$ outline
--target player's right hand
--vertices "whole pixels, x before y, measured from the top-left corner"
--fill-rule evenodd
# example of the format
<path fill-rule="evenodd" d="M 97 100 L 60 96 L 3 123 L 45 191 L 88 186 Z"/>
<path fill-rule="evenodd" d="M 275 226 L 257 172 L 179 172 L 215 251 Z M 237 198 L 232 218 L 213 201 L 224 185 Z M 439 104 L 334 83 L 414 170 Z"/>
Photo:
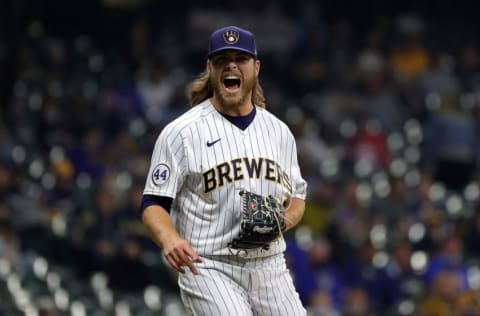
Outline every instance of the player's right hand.
<path fill-rule="evenodd" d="M 194 263 L 201 263 L 202 261 L 198 254 L 194 251 L 189 242 L 183 239 L 179 238 L 175 238 L 166 243 L 163 248 L 163 253 L 168 262 L 172 268 L 181 273 L 185 273 L 184 266 L 188 267 L 192 272 L 193 274 L 198 275 L 198 270 Z"/>

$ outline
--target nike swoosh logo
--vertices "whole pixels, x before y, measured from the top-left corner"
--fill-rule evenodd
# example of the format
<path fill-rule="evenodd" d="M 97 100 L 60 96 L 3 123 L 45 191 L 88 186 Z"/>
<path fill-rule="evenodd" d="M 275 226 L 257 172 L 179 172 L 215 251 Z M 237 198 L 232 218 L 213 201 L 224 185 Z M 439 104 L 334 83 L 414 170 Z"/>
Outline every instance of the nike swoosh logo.
<path fill-rule="evenodd" d="M 221 140 L 221 138 L 218 139 L 210 142 L 208 140 L 207 142 L 207 146 L 209 147 L 213 146 L 213 145 Z"/>

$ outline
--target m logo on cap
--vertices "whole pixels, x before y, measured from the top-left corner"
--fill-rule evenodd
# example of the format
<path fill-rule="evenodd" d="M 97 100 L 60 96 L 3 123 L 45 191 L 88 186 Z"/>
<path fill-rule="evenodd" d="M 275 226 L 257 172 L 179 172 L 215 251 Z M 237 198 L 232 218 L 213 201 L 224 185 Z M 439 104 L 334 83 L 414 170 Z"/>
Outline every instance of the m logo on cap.
<path fill-rule="evenodd" d="M 231 31 L 226 31 L 223 35 L 223 36 L 225 43 L 230 44 L 232 45 L 237 43 L 239 40 L 239 32 L 230 30 Z"/>

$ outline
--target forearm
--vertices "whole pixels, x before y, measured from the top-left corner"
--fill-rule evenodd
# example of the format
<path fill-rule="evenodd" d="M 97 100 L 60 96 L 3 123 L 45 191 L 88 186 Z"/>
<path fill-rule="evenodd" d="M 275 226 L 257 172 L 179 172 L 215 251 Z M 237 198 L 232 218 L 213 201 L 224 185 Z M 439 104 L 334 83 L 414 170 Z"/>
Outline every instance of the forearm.
<path fill-rule="evenodd" d="M 174 225 L 167 211 L 162 207 L 158 205 L 150 205 L 145 210 L 142 217 L 143 222 L 149 231 L 152 239 L 159 247 L 163 248 L 163 252 L 165 257 L 171 266 L 177 271 L 181 273 L 185 273 L 184 267 L 188 267 L 194 274 L 198 274 L 198 270 L 193 263 L 197 263 L 202 262 L 202 260 L 191 246 L 188 241 L 181 238 Z"/>
<path fill-rule="evenodd" d="M 147 228 L 153 241 L 160 247 L 164 247 L 168 239 L 172 239 L 177 237 L 180 238 L 178 233 L 168 213 L 165 209 L 160 206 L 156 205 L 152 205 L 147 207 L 144 211 L 142 218 L 143 223 Z"/>
<path fill-rule="evenodd" d="M 290 206 L 286 209 L 285 214 L 284 214 L 286 218 L 285 223 L 286 221 L 286 231 L 290 230 L 291 229 L 297 225 L 301 220 L 303 216 L 305 208 L 305 201 L 301 199 L 297 198 L 292 198 Z"/>

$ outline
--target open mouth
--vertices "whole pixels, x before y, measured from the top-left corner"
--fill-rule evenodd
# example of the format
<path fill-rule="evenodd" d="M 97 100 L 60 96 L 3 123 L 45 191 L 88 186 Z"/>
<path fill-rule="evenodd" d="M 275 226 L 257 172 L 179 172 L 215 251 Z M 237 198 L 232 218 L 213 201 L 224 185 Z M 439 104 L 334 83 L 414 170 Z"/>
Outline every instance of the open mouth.
<path fill-rule="evenodd" d="M 237 92 L 240 88 L 241 84 L 241 80 L 239 78 L 235 77 L 231 76 L 233 77 L 226 77 L 223 81 L 224 87 L 227 92 L 233 93 Z"/>

